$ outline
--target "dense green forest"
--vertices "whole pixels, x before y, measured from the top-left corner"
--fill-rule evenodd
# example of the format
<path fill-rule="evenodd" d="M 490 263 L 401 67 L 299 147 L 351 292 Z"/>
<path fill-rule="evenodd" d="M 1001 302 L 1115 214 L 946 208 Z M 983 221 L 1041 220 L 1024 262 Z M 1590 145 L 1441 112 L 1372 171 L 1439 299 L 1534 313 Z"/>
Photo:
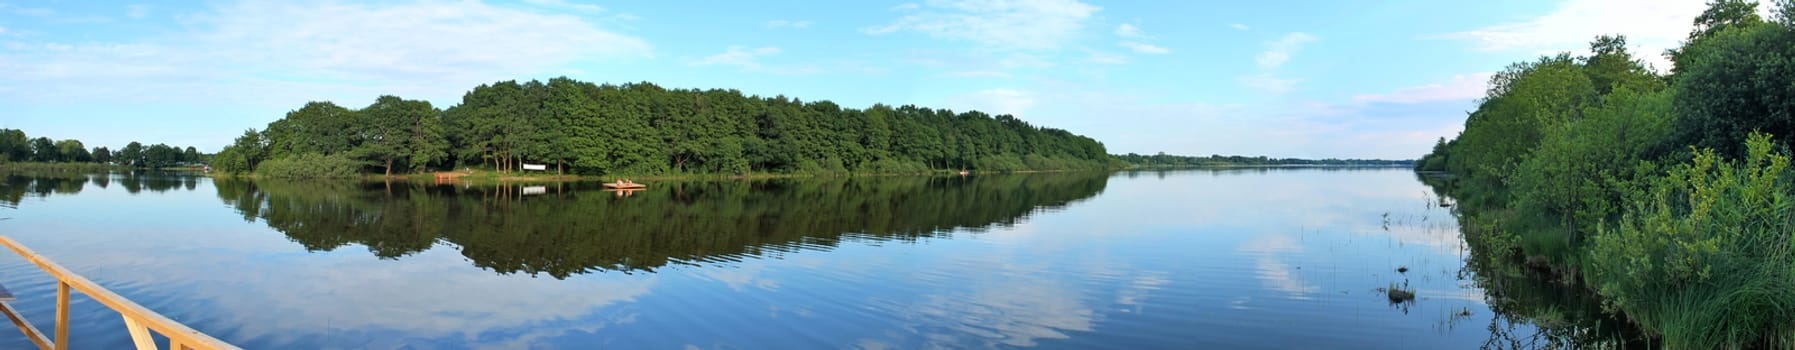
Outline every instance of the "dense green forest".
<path fill-rule="evenodd" d="M 601 85 L 557 77 L 546 82 L 500 82 L 473 88 L 458 104 L 441 110 L 427 102 L 384 95 L 368 106 L 354 110 L 327 102 L 311 102 L 258 131 L 251 128 L 218 153 L 214 167 L 230 172 L 272 173 L 280 177 L 353 176 L 367 169 L 387 174 L 476 167 L 506 172 L 518 170 L 524 163 L 545 164 L 553 171 L 593 175 L 801 173 L 915 173 L 944 169 L 998 171 L 1060 169 L 1097 169 L 1118 166 L 1098 141 L 1058 129 L 1038 127 L 1011 116 L 907 106 L 876 105 L 863 109 L 844 108 L 828 101 L 802 101 L 794 98 L 749 96 L 734 90 L 667 89 L 648 83 Z"/>
<path fill-rule="evenodd" d="M 1795 256 L 1790 250 L 1795 238 L 1795 207 L 1791 201 L 1790 148 L 1795 134 L 1795 1 L 1776 2 L 1773 20 L 1758 17 L 1754 1 L 1717 0 L 1697 18 L 1684 44 L 1664 54 L 1675 64 L 1664 74 L 1644 65 L 1628 48 L 1624 37 L 1602 36 L 1590 43 L 1590 56 L 1554 55 L 1514 64 L 1493 76 L 1487 95 L 1467 118 L 1465 130 L 1453 140 L 1442 139 L 1416 166 L 1417 170 L 1450 172 L 1440 189 L 1459 201 L 1458 211 L 1474 250 L 1494 264 L 1526 265 L 1552 271 L 1553 278 L 1595 292 L 1608 312 L 1640 327 L 1649 342 L 1669 348 L 1795 347 Z M 1545 310 L 1539 318 L 1563 322 L 1565 314 Z M 1495 269 L 1515 273 L 1526 269 Z"/>
<path fill-rule="evenodd" d="M 567 182 L 544 186 L 543 194 L 527 196 L 519 185 L 470 186 L 429 186 L 385 183 L 261 181 L 222 178 L 215 181 L 219 198 L 250 221 L 261 220 L 309 250 L 332 250 L 359 243 L 381 258 L 398 258 L 428 249 L 440 242 L 452 243 L 475 265 L 501 273 L 544 274 L 558 278 L 595 271 L 652 271 L 669 265 L 696 264 L 805 250 L 828 250 L 847 240 L 914 241 L 966 229 L 976 232 L 993 225 L 1011 225 L 1042 208 L 1059 207 L 1100 194 L 1108 181 L 1105 173 L 1078 172 L 965 177 L 839 178 L 802 180 L 777 179 L 748 182 L 674 182 L 624 198 L 600 189 L 593 183 Z M 39 186 L 64 186 L 61 181 Z"/>
<path fill-rule="evenodd" d="M 72 163 L 115 164 L 123 166 L 155 168 L 169 167 L 187 163 L 202 163 L 208 158 L 193 146 L 182 148 L 159 143 L 147 146 L 135 141 L 115 151 L 103 146 L 87 148 L 82 141 L 71 139 L 57 140 L 46 137 L 30 138 L 24 131 L 15 129 L 0 129 L 0 164 L 32 162 L 37 163 Z"/>
<path fill-rule="evenodd" d="M 1209 157 L 1169 155 L 1162 152 L 1154 155 L 1143 155 L 1132 153 L 1114 156 L 1119 160 L 1133 167 L 1218 167 L 1241 166 L 1377 166 L 1381 167 L 1396 166 L 1410 166 L 1415 162 L 1410 160 L 1346 159 L 1311 159 L 1254 157 L 1213 155 Z"/>

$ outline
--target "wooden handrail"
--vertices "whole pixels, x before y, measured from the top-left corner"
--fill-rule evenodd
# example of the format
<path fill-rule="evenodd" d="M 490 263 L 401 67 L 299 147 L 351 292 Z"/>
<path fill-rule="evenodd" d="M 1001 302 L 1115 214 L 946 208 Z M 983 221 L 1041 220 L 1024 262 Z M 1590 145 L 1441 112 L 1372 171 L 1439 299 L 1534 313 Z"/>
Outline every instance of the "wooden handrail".
<path fill-rule="evenodd" d="M 153 330 L 169 339 L 171 350 L 193 349 L 198 350 L 227 349 L 241 349 L 232 345 L 197 331 L 146 308 L 112 292 L 32 251 L 8 237 L 0 235 L 0 243 L 57 279 L 58 289 L 57 314 L 55 339 L 52 343 L 8 306 L 0 302 L 0 309 L 35 343 L 42 349 L 67 349 L 69 300 L 69 292 L 71 288 L 120 313 L 137 348 L 141 350 L 157 349 L 148 331 Z"/>

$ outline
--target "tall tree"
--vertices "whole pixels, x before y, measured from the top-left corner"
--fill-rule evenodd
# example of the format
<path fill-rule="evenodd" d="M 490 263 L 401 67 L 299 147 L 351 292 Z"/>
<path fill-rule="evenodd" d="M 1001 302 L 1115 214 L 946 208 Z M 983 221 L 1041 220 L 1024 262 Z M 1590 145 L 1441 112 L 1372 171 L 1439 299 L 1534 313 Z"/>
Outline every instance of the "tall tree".
<path fill-rule="evenodd" d="M 382 167 L 386 175 L 391 175 L 394 167 L 412 167 L 416 156 L 423 156 L 420 162 L 414 162 L 420 167 L 435 159 L 442 153 L 443 143 L 431 141 L 441 138 L 440 129 L 435 127 L 439 112 L 426 101 L 404 99 L 386 94 L 380 97 L 372 104 L 356 113 L 360 118 L 361 143 L 353 151 L 356 157 L 374 162 Z"/>
<path fill-rule="evenodd" d="M 120 150 L 119 154 L 115 156 L 121 165 L 136 167 L 140 167 L 144 166 L 144 147 L 140 142 L 133 141 Z"/>
<path fill-rule="evenodd" d="M 66 162 L 86 162 L 91 161 L 91 155 L 79 140 L 70 139 L 60 140 L 55 142 L 58 158 L 55 160 Z"/>
<path fill-rule="evenodd" d="M 11 161 L 28 161 L 33 153 L 30 140 L 22 130 L 10 129 L 0 129 L 0 160 Z"/>
<path fill-rule="evenodd" d="M 111 151 L 106 147 L 102 146 L 98 146 L 92 149 L 93 160 L 95 163 L 108 164 L 112 161 Z"/>
<path fill-rule="evenodd" d="M 51 162 L 58 161 L 61 157 L 59 150 L 56 146 L 54 141 L 46 137 L 39 137 L 31 140 L 31 145 L 32 155 L 31 160 L 38 162 Z"/>

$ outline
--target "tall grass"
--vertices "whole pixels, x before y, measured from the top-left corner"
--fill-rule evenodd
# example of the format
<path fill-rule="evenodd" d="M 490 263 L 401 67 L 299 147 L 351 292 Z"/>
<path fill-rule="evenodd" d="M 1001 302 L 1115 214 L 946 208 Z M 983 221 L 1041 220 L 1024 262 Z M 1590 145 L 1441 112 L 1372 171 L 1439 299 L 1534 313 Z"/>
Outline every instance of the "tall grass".
<path fill-rule="evenodd" d="M 64 172 L 81 173 L 102 172 L 122 168 L 115 165 L 95 163 L 67 162 L 48 163 L 42 162 L 0 162 L 0 171 L 37 172 Z"/>
<path fill-rule="evenodd" d="M 1786 347 L 1795 343 L 1795 259 L 1789 248 L 1795 231 L 1795 210 L 1790 199 L 1789 156 L 1773 152 L 1769 135 L 1753 134 L 1747 141 L 1747 156 L 1739 163 L 1722 160 L 1711 150 L 1697 151 L 1691 163 L 1675 166 L 1664 176 L 1647 179 L 1626 194 L 1633 206 L 1615 225 L 1600 225 L 1588 251 L 1589 279 L 1606 299 L 1605 308 L 1625 313 L 1641 327 L 1662 337 L 1663 345 L 1674 348 Z"/>

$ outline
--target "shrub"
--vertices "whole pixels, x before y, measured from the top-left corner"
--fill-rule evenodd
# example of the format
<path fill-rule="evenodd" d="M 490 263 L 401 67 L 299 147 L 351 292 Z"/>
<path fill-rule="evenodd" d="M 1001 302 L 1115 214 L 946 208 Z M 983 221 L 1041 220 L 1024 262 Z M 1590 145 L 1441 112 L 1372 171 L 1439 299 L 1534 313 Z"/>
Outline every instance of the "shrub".
<path fill-rule="evenodd" d="M 1671 168 L 1667 174 L 1630 189 L 1631 208 L 1613 228 L 1599 227 L 1590 251 L 1591 281 L 1607 299 L 1605 308 L 1624 312 L 1647 330 L 1661 334 L 1668 348 L 1705 348 L 1746 346 L 1788 341 L 1795 322 L 1795 258 L 1789 251 L 1795 219 L 1788 196 L 1788 155 L 1773 153 L 1771 135 L 1755 133 L 1747 137 L 1746 157 L 1740 164 L 1721 160 L 1711 148 L 1695 152 L 1693 161 Z"/>
<path fill-rule="evenodd" d="M 359 170 L 364 164 L 340 155 L 326 156 L 314 153 L 305 153 L 299 155 L 266 161 L 256 166 L 255 173 L 259 176 L 269 178 L 299 179 L 306 178 L 351 178 L 359 176 Z"/>

